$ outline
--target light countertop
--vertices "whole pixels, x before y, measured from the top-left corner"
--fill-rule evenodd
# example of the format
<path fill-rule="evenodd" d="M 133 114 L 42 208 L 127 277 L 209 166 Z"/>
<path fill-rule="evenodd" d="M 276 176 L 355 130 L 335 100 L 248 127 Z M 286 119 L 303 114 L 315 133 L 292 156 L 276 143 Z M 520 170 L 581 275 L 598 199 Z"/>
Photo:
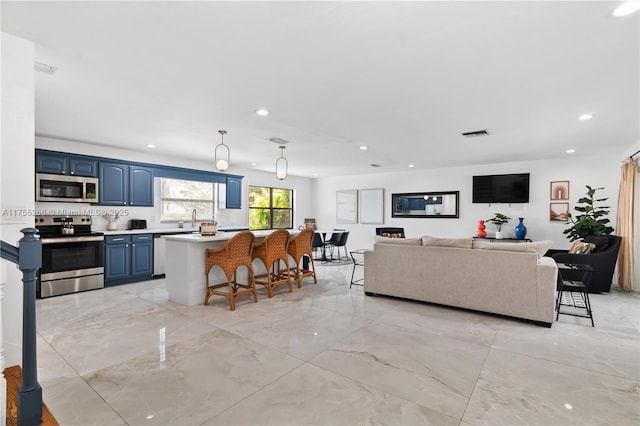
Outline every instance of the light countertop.
<path fill-rule="evenodd" d="M 151 229 L 119 230 L 95 230 L 95 231 L 104 233 L 104 235 L 111 235 L 134 234 L 168 234 L 179 233 L 190 234 L 199 232 L 199 227 L 193 228 L 189 227 L 179 228 L 155 228 Z M 236 230 L 244 227 L 240 226 L 234 227 L 218 227 L 219 231 L 225 231 L 225 229 L 231 229 Z"/>
<path fill-rule="evenodd" d="M 162 237 L 168 241 L 192 242 L 197 243 L 203 243 L 217 241 L 224 241 L 228 240 L 238 232 L 228 232 L 220 231 L 214 235 L 202 235 L 199 233 L 169 235 Z M 258 231 L 252 231 L 254 235 L 258 238 L 267 237 L 273 230 L 260 230 Z"/>
<path fill-rule="evenodd" d="M 202 243 L 220 241 L 226 241 L 238 233 L 236 232 L 220 231 L 214 235 L 202 235 L 198 233 L 171 235 L 164 236 L 163 238 L 169 241 L 189 242 L 198 243 Z M 256 231 L 252 231 L 256 238 L 264 238 L 270 234 L 275 230 L 258 230 Z M 300 231 L 294 230 L 289 230 L 290 235 L 295 235 Z"/>

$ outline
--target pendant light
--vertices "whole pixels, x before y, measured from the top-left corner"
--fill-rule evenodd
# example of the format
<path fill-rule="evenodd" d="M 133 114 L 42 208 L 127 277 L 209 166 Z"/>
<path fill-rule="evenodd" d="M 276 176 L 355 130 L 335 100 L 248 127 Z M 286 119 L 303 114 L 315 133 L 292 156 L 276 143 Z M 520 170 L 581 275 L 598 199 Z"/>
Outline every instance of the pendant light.
<path fill-rule="evenodd" d="M 276 177 L 280 180 L 285 180 L 287 176 L 288 172 L 288 162 L 283 153 L 284 153 L 285 146 L 281 145 L 278 147 L 281 151 L 281 155 L 276 161 Z"/>
<path fill-rule="evenodd" d="M 215 149 L 214 162 L 215 166 L 218 171 L 224 171 L 228 170 L 230 163 L 230 151 L 227 145 L 224 144 L 224 135 L 228 132 L 225 130 L 219 130 L 218 133 L 221 134 L 221 143 L 217 145 Z"/>

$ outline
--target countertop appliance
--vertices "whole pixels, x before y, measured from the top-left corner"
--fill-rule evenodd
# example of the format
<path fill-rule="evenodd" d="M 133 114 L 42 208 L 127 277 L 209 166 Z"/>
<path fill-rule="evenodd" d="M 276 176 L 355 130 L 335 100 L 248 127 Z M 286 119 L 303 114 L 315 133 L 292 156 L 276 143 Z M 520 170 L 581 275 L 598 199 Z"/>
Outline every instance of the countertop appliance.
<path fill-rule="evenodd" d="M 130 230 L 141 229 L 147 229 L 147 221 L 142 219 L 133 219 L 129 220 L 129 228 Z"/>
<path fill-rule="evenodd" d="M 91 177 L 71 176 L 48 174 L 38 173 L 36 176 L 36 201 L 76 202 L 94 203 L 98 203 L 98 178 Z"/>
<path fill-rule="evenodd" d="M 37 297 L 43 298 L 82 291 L 96 289 L 104 287 L 104 233 L 91 231 L 91 216 L 47 216 L 35 216 L 35 224 L 42 242 L 42 265 L 40 269 L 37 290 Z"/>

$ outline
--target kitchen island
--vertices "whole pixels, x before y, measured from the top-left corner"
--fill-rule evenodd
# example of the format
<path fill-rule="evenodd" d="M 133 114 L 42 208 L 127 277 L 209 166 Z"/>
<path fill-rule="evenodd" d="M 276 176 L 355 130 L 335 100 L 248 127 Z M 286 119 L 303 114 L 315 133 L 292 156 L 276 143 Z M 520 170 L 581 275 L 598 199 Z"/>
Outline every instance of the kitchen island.
<path fill-rule="evenodd" d="M 205 248 L 220 248 L 238 232 L 220 232 L 215 235 L 202 235 L 198 233 L 162 236 L 166 241 L 166 276 L 165 280 L 169 299 L 177 303 L 189 306 L 204 303 L 205 291 Z M 222 282 L 227 280 L 221 269 L 213 267 L 210 277 L 211 282 Z M 259 231 L 252 231 L 256 238 L 256 243 L 260 242 L 273 231 L 268 229 Z M 257 260 L 253 262 L 254 274 L 265 273 L 265 268 L 262 262 Z M 246 282 L 246 268 L 240 268 L 238 277 L 242 282 Z"/>

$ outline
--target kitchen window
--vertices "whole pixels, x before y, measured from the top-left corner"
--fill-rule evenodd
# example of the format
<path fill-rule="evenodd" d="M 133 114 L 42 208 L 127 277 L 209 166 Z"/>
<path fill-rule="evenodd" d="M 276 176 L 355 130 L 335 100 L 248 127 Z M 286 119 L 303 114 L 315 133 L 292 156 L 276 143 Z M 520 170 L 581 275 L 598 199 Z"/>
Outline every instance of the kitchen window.
<path fill-rule="evenodd" d="M 293 228 L 293 190 L 288 189 L 253 186 L 249 186 L 249 228 L 252 230 L 275 229 L 289 229 Z"/>
<path fill-rule="evenodd" d="M 215 218 L 215 206 L 217 205 L 218 193 L 218 183 L 174 179 L 170 178 L 160 178 L 161 222 L 176 222 L 182 220 L 189 223 L 192 219 L 192 213 L 195 208 L 197 215 L 197 220 L 211 220 Z"/>

